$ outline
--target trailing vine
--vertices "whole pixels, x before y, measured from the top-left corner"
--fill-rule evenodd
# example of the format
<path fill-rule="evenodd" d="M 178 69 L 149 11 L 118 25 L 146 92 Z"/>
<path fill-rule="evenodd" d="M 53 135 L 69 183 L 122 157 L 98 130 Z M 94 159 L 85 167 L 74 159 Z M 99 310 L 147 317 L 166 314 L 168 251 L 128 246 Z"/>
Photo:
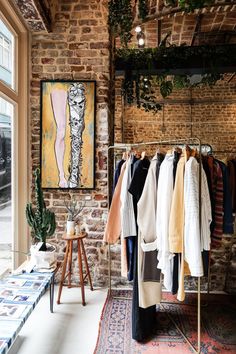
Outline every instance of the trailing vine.
<path fill-rule="evenodd" d="M 159 92 L 163 99 L 167 98 L 175 89 L 179 89 L 195 87 L 203 85 L 207 85 L 211 87 L 216 84 L 216 82 L 222 78 L 222 74 L 216 73 L 207 73 L 209 74 L 204 74 L 198 82 L 194 83 L 190 82 L 193 75 L 168 75 L 168 74 L 144 76 L 140 74 L 133 76 L 126 75 L 122 83 L 122 95 L 124 96 L 125 102 L 130 105 L 132 104 L 136 104 L 137 108 L 141 108 L 147 111 L 152 111 L 154 115 L 156 113 L 162 109 L 162 105 L 157 101 L 156 97 Z"/>
<path fill-rule="evenodd" d="M 111 30 L 114 35 L 119 35 L 121 40 L 121 44 L 125 47 L 127 47 L 128 42 L 131 40 L 132 36 L 131 34 L 133 18 L 132 20 L 132 9 L 130 0 L 110 0 L 108 5 L 109 7 L 109 14 L 108 23 Z"/>
<path fill-rule="evenodd" d="M 142 18 L 140 19 L 145 20 L 146 16 L 147 18 L 148 12 L 147 0 L 139 0 L 138 5 L 139 14 L 139 18 Z"/>
<path fill-rule="evenodd" d="M 136 104 L 138 108 L 142 108 L 146 110 L 156 112 L 161 109 L 161 105 L 157 102 L 156 97 L 159 93 L 164 98 L 170 96 L 173 90 L 194 87 L 203 85 L 207 85 L 211 87 L 216 84 L 216 82 L 222 78 L 222 74 L 218 73 L 216 69 L 220 67 L 231 66 L 236 60 L 236 46 L 232 47 L 224 46 L 219 47 L 215 46 L 190 47 L 184 46 L 179 47 L 172 45 L 166 47 L 167 43 L 167 36 L 159 48 L 149 48 L 140 50 L 136 49 L 118 49 L 116 52 L 116 69 L 125 71 L 125 76 L 122 89 L 126 104 Z M 203 74 L 196 76 L 189 74 L 184 74 L 180 75 L 172 74 L 179 68 L 188 68 L 190 63 L 197 65 L 202 69 Z M 204 74 L 204 68 L 208 70 Z"/>

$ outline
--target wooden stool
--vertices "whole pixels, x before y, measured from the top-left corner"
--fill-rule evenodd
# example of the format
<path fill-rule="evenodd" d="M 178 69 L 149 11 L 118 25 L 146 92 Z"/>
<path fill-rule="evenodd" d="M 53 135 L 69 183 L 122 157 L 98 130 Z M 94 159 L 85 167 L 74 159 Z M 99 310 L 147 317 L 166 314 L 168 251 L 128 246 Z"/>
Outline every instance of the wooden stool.
<path fill-rule="evenodd" d="M 68 288 L 70 288 L 77 285 L 71 285 L 72 263 L 73 241 L 77 241 L 78 249 L 78 261 L 79 269 L 80 283 L 82 298 L 82 305 L 85 306 L 84 280 L 88 276 L 89 281 L 90 285 L 90 289 L 93 290 L 93 288 L 89 269 L 85 250 L 83 242 L 83 238 L 87 237 L 87 233 L 83 232 L 78 235 L 68 236 L 70 235 L 63 235 L 62 239 L 67 241 L 65 257 L 64 259 L 62 273 L 61 278 L 58 295 L 57 304 L 60 304 L 60 300 L 61 296 L 62 288 L 65 284 L 64 283 L 65 278 L 68 276 Z M 84 277 L 83 275 L 82 254 L 83 254 L 86 270 L 86 274 Z M 66 271 L 67 265 L 68 263 L 68 272 L 66 275 Z"/>

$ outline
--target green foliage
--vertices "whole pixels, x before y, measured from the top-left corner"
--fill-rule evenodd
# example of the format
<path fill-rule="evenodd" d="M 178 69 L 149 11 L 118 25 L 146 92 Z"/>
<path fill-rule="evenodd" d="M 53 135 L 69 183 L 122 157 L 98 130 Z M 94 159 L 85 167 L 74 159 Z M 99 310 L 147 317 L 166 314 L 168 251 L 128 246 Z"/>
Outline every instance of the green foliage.
<path fill-rule="evenodd" d="M 29 226 L 31 226 L 34 232 L 35 237 L 40 241 L 44 243 L 41 248 L 42 251 L 46 251 L 46 238 L 52 236 L 55 230 L 56 226 L 55 218 L 55 214 L 47 209 L 43 198 L 43 194 L 40 181 L 40 171 L 38 167 L 34 172 L 35 178 L 35 198 L 36 206 L 33 210 L 32 204 L 28 203 L 26 207 L 26 216 Z"/>
<path fill-rule="evenodd" d="M 173 85 L 172 81 L 168 80 L 163 80 L 160 85 L 160 92 L 163 98 L 165 98 L 171 94 L 173 90 Z"/>
<path fill-rule="evenodd" d="M 109 7 L 109 12 L 108 23 L 111 30 L 114 35 L 116 35 L 120 36 L 121 42 L 122 45 L 126 47 L 129 41 L 131 40 L 132 36 L 130 32 L 131 32 L 132 28 L 132 11 L 131 4 L 130 0 L 110 0 L 108 5 Z"/>
<path fill-rule="evenodd" d="M 139 14 L 139 18 L 142 18 L 140 19 L 145 20 L 146 16 L 147 18 L 148 12 L 147 0 L 139 0 L 138 5 Z"/>
<path fill-rule="evenodd" d="M 189 88 L 194 86 L 207 85 L 211 87 L 223 76 L 216 72 L 215 68 L 231 62 L 236 55 L 233 51 L 229 52 L 228 47 L 213 47 L 209 46 L 201 47 L 177 47 L 168 43 L 168 35 L 164 39 L 161 46 L 157 48 L 137 49 L 118 49 L 116 52 L 116 60 L 119 61 L 120 69 L 125 71 L 125 78 L 123 82 L 122 91 L 125 98 L 125 102 L 129 104 L 136 104 L 138 108 L 155 113 L 163 107 L 157 101 L 155 95 L 159 90 L 162 97 L 165 98 L 169 96 L 174 89 L 178 89 Z M 211 69 L 209 73 L 202 75 L 200 82 L 193 84 L 190 80 L 192 75 L 170 75 L 170 70 L 186 65 L 186 69 L 194 57 L 201 58 L 202 62 L 207 64 Z M 149 75 L 144 77 L 143 72 L 149 72 L 158 67 L 166 68 L 162 74 Z M 132 69 L 134 69 L 136 74 L 132 76 Z M 166 47 L 167 43 L 170 47 Z"/>
<path fill-rule="evenodd" d="M 131 4 L 131 0 L 110 0 L 108 5 L 109 11 L 108 23 L 112 33 L 116 36 L 120 36 L 121 44 L 126 48 L 132 37 L 131 32 L 133 25 L 132 8 Z M 194 12 L 194 10 L 202 8 L 211 5 L 215 0 L 166 0 L 166 4 L 172 7 L 180 7 L 183 11 L 188 12 Z M 138 3 L 138 15 L 141 20 L 145 20 L 148 15 L 148 0 L 139 0 L 134 3 Z"/>
<path fill-rule="evenodd" d="M 194 12 L 194 10 L 202 8 L 206 6 L 208 6 L 215 2 L 213 1 L 215 0 L 178 0 L 178 6 L 186 12 Z"/>

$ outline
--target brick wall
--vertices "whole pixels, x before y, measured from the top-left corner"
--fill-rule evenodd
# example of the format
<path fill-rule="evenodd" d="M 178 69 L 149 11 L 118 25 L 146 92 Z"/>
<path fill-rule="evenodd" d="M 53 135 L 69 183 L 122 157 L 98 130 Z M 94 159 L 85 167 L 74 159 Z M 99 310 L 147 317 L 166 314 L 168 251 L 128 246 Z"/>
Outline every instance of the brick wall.
<path fill-rule="evenodd" d="M 215 86 L 211 89 L 206 87 L 192 89 L 192 93 L 188 90 L 177 90 L 167 99 L 164 105 L 164 110 L 155 115 L 142 111 L 133 106 L 120 107 L 121 100 L 120 95 L 121 78 L 116 81 L 116 105 L 115 128 L 115 141 L 128 143 L 143 142 L 167 139 L 178 139 L 182 137 L 198 136 L 203 142 L 211 145 L 213 150 L 228 150 L 233 152 L 232 154 L 216 153 L 215 156 L 221 158 L 233 156 L 236 157 L 236 82 L 225 83 L 224 81 Z M 236 241 L 235 237 L 225 235 L 223 239 L 222 246 L 219 250 L 212 251 L 211 272 L 211 282 L 213 290 L 226 290 L 232 292 L 236 291 L 235 285 L 236 273 L 236 259 L 235 257 Z M 195 280 L 191 278 L 186 280 L 186 288 L 195 289 Z M 190 109 L 190 103 L 183 103 L 183 100 L 187 101 L 192 97 L 195 102 Z M 151 157 L 155 152 L 155 148 L 147 149 Z M 157 99 L 162 100 L 162 99 L 157 92 Z M 206 288 L 206 280 L 201 287 Z M 173 101 L 178 103 L 173 104 Z"/>
<path fill-rule="evenodd" d="M 78 200 L 84 199 L 87 195 L 91 196 L 91 200 L 87 201 L 83 213 L 83 225 L 88 233 L 86 244 L 88 258 L 92 273 L 94 283 L 104 282 L 104 269 L 107 265 L 103 258 L 102 240 L 104 225 L 104 216 L 107 211 L 107 148 L 109 137 L 108 131 L 109 109 L 109 80 L 110 76 L 109 59 L 109 36 L 107 26 L 107 1 L 88 0 L 86 3 L 82 0 L 63 0 L 57 5 L 52 33 L 32 34 L 32 74 L 30 94 L 31 126 L 31 149 L 32 169 L 39 165 L 40 153 L 40 79 L 77 79 L 96 80 L 97 84 L 96 111 L 96 148 L 95 191 L 76 191 L 46 190 L 44 195 L 48 206 L 56 213 L 57 227 L 53 243 L 57 245 L 61 259 L 65 250 L 65 245 L 61 238 L 64 231 L 67 217 L 66 210 L 62 203 L 64 199 L 68 200 L 74 194 Z M 73 260 L 76 261 L 76 252 L 74 254 Z M 77 262 L 75 262 L 75 270 L 77 267 Z"/>

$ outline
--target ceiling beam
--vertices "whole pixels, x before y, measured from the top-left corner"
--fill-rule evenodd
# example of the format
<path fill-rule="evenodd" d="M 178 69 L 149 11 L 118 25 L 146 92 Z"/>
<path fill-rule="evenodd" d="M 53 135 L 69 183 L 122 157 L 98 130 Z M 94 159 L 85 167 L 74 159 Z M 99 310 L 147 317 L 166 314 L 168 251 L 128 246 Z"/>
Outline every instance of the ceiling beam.
<path fill-rule="evenodd" d="M 196 20 L 195 30 L 194 31 L 191 42 L 191 46 L 193 46 L 195 41 L 196 36 L 198 35 L 201 30 L 201 23 L 204 15 L 202 14 L 198 14 Z"/>

